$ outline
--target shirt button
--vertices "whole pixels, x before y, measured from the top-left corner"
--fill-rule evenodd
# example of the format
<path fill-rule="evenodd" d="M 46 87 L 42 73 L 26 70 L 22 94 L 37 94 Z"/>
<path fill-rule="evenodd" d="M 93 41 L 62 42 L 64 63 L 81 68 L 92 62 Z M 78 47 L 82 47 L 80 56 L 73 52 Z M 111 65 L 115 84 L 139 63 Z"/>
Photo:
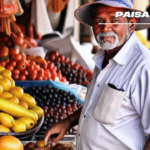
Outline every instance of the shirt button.
<path fill-rule="evenodd" d="M 97 86 L 98 87 L 100 87 L 99 83 Z"/>
<path fill-rule="evenodd" d="M 79 135 L 80 137 L 80 134 Z"/>
<path fill-rule="evenodd" d="M 84 118 L 86 118 L 86 115 L 84 115 Z"/>

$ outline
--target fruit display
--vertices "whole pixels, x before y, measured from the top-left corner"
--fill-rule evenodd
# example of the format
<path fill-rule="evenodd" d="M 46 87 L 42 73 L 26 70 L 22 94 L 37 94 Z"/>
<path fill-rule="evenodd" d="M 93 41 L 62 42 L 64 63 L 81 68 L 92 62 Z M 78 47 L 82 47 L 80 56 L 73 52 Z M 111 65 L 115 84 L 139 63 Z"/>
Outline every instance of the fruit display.
<path fill-rule="evenodd" d="M 24 147 L 20 140 L 12 136 L 4 136 L 0 137 L 0 149 L 3 150 L 24 150 Z"/>
<path fill-rule="evenodd" d="M 36 102 L 34 98 L 28 94 L 26 93 L 24 93 L 23 89 L 20 87 L 15 86 L 15 83 L 11 77 L 11 71 L 7 70 L 3 67 L 0 66 L 0 128 L 1 126 L 0 132 L 24 132 L 33 128 L 36 124 L 38 120 L 42 117 L 44 112 L 43 111 L 41 108 L 36 105 Z"/>
<path fill-rule="evenodd" d="M 0 52 L 1 50 L 0 58 L 2 58 L 8 56 L 8 57 L 6 60 L 0 61 L 0 66 L 2 66 L 11 71 L 12 75 L 12 79 L 21 81 L 28 80 L 51 80 L 49 79 L 54 80 L 58 77 L 57 74 L 57 69 L 52 62 L 48 61 L 47 61 L 39 56 L 33 57 L 35 56 L 27 56 L 23 53 L 19 53 L 19 50 L 14 48 L 10 49 L 10 51 L 7 47 L 3 46 L 0 46 Z M 66 82 L 66 78 L 64 77 L 60 74 L 59 73 L 59 80 L 62 82 Z M 61 76 L 61 79 L 60 77 Z"/>
<path fill-rule="evenodd" d="M 57 51 L 54 51 L 46 55 L 46 59 L 49 60 L 54 63 L 57 68 L 57 73 L 60 74 L 61 74 L 66 77 L 67 81 L 69 81 L 69 83 L 76 83 L 82 85 L 88 85 L 90 80 L 91 80 L 92 76 L 92 72 L 89 70 L 87 70 L 83 67 L 78 65 L 79 64 L 75 64 L 71 61 L 69 61 L 69 59 L 64 57 L 63 55 L 59 55 Z"/>
<path fill-rule="evenodd" d="M 79 108 L 81 104 L 78 103 L 75 96 L 69 92 L 59 89 L 52 87 L 49 85 L 45 86 L 42 86 L 32 87 L 26 90 L 25 92 L 29 94 L 35 98 L 37 102 L 38 105 L 43 108 L 44 112 L 45 118 L 44 122 L 40 130 L 44 132 L 54 124 L 57 123 L 73 113 L 74 112 Z M 67 134 L 75 134 L 77 129 L 75 127 L 69 131 Z"/>

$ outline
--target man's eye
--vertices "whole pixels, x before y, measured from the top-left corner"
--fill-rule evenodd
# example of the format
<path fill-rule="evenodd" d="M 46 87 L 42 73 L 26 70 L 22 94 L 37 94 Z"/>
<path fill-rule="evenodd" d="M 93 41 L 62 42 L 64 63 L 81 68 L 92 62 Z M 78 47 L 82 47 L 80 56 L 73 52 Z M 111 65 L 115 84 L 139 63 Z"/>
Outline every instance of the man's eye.
<path fill-rule="evenodd" d="M 96 20 L 96 24 L 98 24 L 102 23 L 102 20 Z"/>
<path fill-rule="evenodd" d="M 120 21 L 117 19 L 113 19 L 113 23 L 118 23 Z"/>

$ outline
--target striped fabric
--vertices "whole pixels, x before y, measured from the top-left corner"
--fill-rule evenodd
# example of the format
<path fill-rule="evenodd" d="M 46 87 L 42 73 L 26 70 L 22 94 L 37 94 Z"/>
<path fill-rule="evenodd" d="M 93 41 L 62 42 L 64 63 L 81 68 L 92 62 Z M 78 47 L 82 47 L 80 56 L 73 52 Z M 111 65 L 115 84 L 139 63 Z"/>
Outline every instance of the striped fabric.
<path fill-rule="evenodd" d="M 111 2 L 109 3 L 113 2 L 117 2 L 122 4 L 126 6 L 126 7 L 133 8 L 133 0 L 96 0 L 96 2 L 107 1 Z"/>

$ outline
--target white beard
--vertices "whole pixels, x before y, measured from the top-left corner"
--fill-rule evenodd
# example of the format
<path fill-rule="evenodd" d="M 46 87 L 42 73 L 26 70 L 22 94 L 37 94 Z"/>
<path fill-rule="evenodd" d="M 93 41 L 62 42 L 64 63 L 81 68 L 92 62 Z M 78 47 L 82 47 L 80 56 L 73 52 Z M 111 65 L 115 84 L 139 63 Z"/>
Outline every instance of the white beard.
<path fill-rule="evenodd" d="M 124 43 L 124 41 L 127 39 L 125 38 L 129 36 L 129 32 L 127 31 L 126 35 L 125 35 L 121 41 L 120 43 L 119 40 L 118 35 L 113 32 L 101 33 L 98 34 L 96 40 L 97 38 L 97 41 L 101 49 L 106 50 L 111 50 L 119 46 Z M 101 40 L 101 37 L 105 37 L 106 36 L 113 36 L 115 39 L 116 40 L 112 43 L 111 43 L 107 41 L 105 42 Z"/>

